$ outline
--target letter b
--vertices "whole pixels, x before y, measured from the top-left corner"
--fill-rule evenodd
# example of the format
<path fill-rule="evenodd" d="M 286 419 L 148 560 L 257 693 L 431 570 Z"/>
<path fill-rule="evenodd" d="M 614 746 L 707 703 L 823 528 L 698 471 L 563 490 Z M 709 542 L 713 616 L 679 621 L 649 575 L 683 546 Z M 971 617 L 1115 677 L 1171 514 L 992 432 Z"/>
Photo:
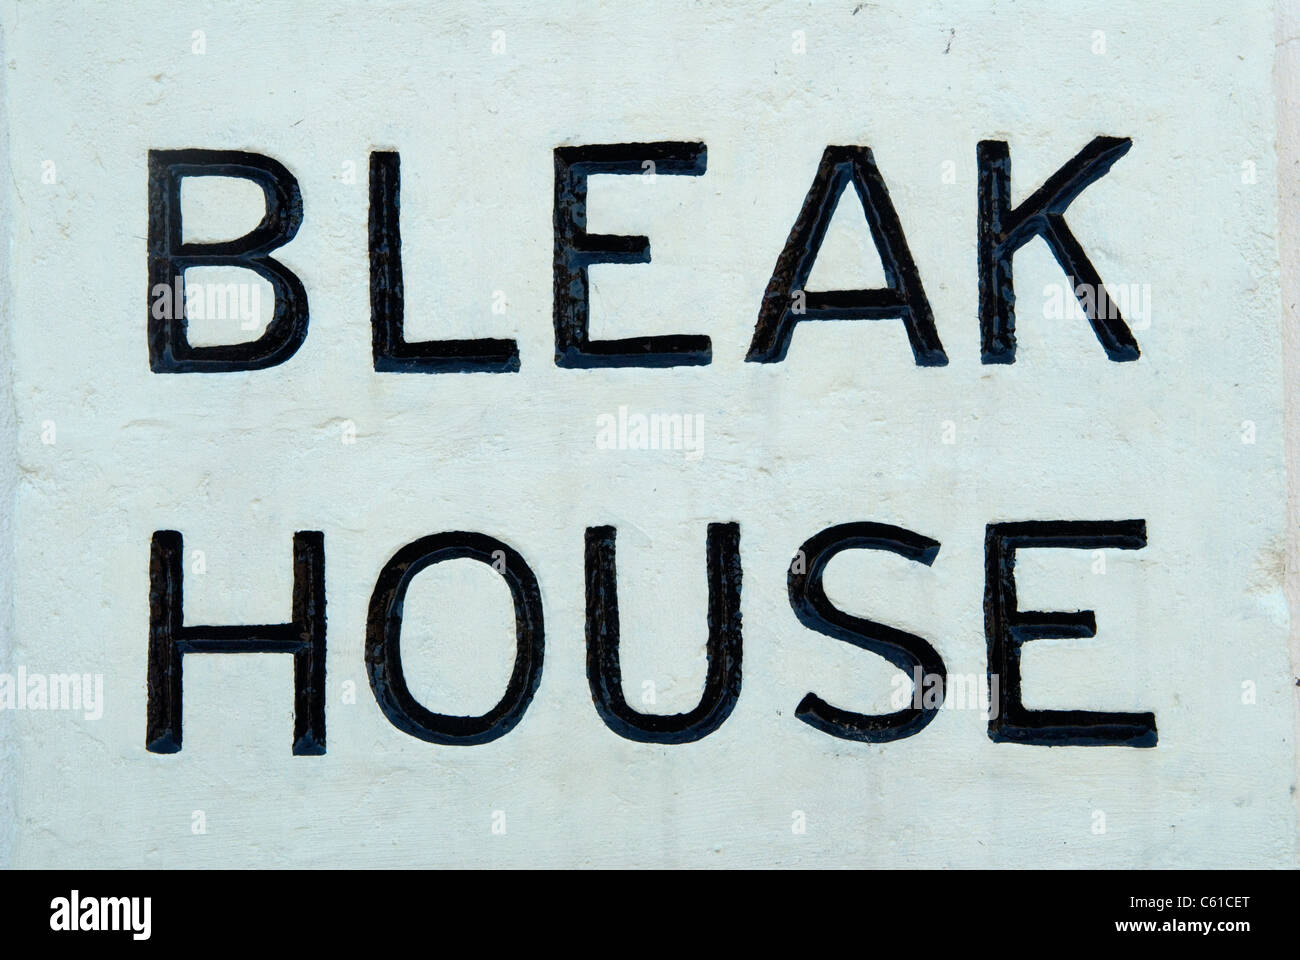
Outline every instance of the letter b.
<path fill-rule="evenodd" d="M 148 336 L 151 369 L 157 373 L 222 372 L 261 369 L 277 365 L 292 357 L 307 336 L 309 302 L 301 279 L 267 254 L 293 239 L 304 216 L 298 182 L 285 167 L 273 159 L 254 153 L 190 149 L 149 152 L 149 209 L 148 276 L 149 287 Z M 261 337 L 251 342 L 200 346 L 189 344 L 183 296 L 177 297 L 167 315 L 156 317 L 151 298 L 158 286 L 183 288 L 184 271 L 199 266 L 241 267 L 256 272 L 272 285 L 275 300 L 272 319 Z M 265 195 L 266 212 L 254 231 L 234 240 L 211 243 L 185 243 L 182 235 L 181 180 L 193 176 L 217 176 L 247 179 L 259 184 Z"/>

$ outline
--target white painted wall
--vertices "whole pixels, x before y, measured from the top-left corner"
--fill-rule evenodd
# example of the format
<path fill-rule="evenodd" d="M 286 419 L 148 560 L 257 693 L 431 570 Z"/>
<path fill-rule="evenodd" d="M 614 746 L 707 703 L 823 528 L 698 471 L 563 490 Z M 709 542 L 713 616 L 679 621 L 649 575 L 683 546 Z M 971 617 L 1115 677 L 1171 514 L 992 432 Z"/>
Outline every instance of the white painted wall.
<path fill-rule="evenodd" d="M 1287 545 L 1271 4 L 1070 7 L 718 4 L 706 8 L 399 4 L 322 16 L 314 7 L 6 4 L 4 47 L 11 223 L 7 307 L 17 439 L 11 668 L 104 675 L 105 714 L 9 713 L 14 865 L 921 865 L 1246 866 L 1296 863 L 1295 726 L 1285 581 Z M 1096 610 L 1096 640 L 1036 643 L 1024 654 L 1028 705 L 1155 711 L 1161 740 L 1154 750 L 1019 747 L 989 742 L 979 710 L 947 711 L 916 738 L 878 747 L 833 740 L 792 717 L 808 689 L 852 709 L 887 709 L 890 671 L 869 655 L 802 629 L 785 600 L 785 566 L 801 541 L 828 524 L 864 518 L 908 526 L 944 544 L 929 571 L 882 556 L 844 555 L 828 571 L 828 592 L 847 609 L 929 637 L 955 675 L 984 673 L 982 534 L 993 519 L 1146 519 L 1149 547 L 1107 556 L 1104 576 L 1086 551 L 1025 554 L 1019 568 L 1023 608 Z M 146 151 L 189 146 L 255 150 L 284 162 L 301 181 L 307 216 L 298 238 L 276 255 L 305 280 L 313 312 L 307 345 L 283 368 L 228 376 L 151 375 L 145 344 Z M 362 661 L 366 607 L 378 569 L 406 541 L 443 529 L 482 529 L 520 549 L 540 578 L 548 627 L 544 681 L 524 721 L 505 739 L 476 748 L 433 747 L 394 730 L 372 702 Z M 835 323 L 800 329 L 784 364 L 743 364 L 760 297 L 826 143 L 868 144 L 876 153 L 925 283 L 951 365 L 916 369 L 898 323 Z M 1019 200 L 1097 134 L 1132 136 L 1134 149 L 1072 206 L 1067 219 L 1109 283 L 1150 285 L 1152 311 L 1137 364 L 1110 364 L 1085 323 L 1042 318 L 1043 289 L 1062 275 L 1039 242 L 1016 257 L 1021 361 L 1006 368 L 980 365 L 976 316 L 974 144 L 1008 139 Z M 184 752 L 162 757 L 144 751 L 149 535 L 172 527 L 204 555 L 206 574 L 185 576 L 188 622 L 268 622 L 288 617 L 292 531 L 324 530 L 329 604 L 328 755 L 291 758 L 291 670 L 287 656 L 187 657 Z M 594 334 L 708 332 L 715 358 L 708 368 L 574 372 L 551 363 L 551 149 L 560 144 L 696 138 L 709 144 L 705 177 L 592 182 L 590 230 L 651 236 L 651 266 L 595 268 Z M 584 675 L 582 537 L 585 525 L 617 524 L 628 696 L 653 680 L 661 712 L 689 709 L 703 677 L 705 524 L 738 520 L 744 561 L 745 683 L 738 708 L 719 731 L 694 746 L 638 746 L 609 733 L 593 711 Z M 409 335 L 516 337 L 524 366 L 517 376 L 380 376 L 369 367 L 365 169 L 370 149 L 401 150 Z M 504 590 L 480 568 L 424 573 L 408 603 L 407 677 L 432 709 L 478 711 L 494 701 L 511 656 Z M 596 448 L 596 417 L 629 410 L 701 415 L 703 456 Z M 824 287 L 872 283 L 875 255 L 850 217 L 813 278 Z M 244 232 L 259 210 L 236 191 L 186 197 L 197 239 Z"/>
<path fill-rule="evenodd" d="M 1300 4 L 1292 0 L 1283 0 L 1275 6 L 1275 50 L 1274 80 L 1277 97 L 1277 136 L 1279 212 L 1279 246 L 1282 264 L 1300 263 L 1300 179 L 1296 175 L 1300 159 L 1300 125 L 1297 121 L 1297 108 L 1300 102 Z M 1300 604 L 1300 496 L 1295 479 L 1300 473 L 1300 414 L 1297 408 L 1296 370 L 1300 370 L 1300 343 L 1297 339 L 1296 305 L 1300 298 L 1300 286 L 1295 269 L 1281 270 L 1286 403 L 1286 449 L 1288 482 L 1288 547 L 1286 589 L 1289 607 L 1293 612 Z M 1293 696 L 1296 706 L 1297 728 L 1300 732 L 1300 621 L 1292 617 L 1291 644 L 1293 670 L 1296 680 Z"/>

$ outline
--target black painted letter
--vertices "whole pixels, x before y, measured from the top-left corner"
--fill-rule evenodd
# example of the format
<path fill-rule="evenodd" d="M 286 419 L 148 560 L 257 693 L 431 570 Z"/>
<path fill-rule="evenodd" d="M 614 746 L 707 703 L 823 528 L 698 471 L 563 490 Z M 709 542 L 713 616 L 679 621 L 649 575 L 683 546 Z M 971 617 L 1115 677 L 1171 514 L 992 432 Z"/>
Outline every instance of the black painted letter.
<path fill-rule="evenodd" d="M 520 554 L 499 540 L 474 532 L 447 532 L 421 538 L 400 549 L 382 569 L 371 597 L 367 628 L 365 658 L 372 691 L 381 710 L 395 727 L 421 740 L 446 745 L 471 745 L 487 743 L 504 736 L 520 721 L 540 682 L 544 647 L 544 625 L 538 580 Z M 488 564 L 501 573 L 509 588 L 514 605 L 517 649 L 512 675 L 502 699 L 486 714 L 470 717 L 433 713 L 417 702 L 410 693 L 403 675 L 400 647 L 404 599 L 411 582 L 418 573 L 434 563 L 466 557 Z"/>
<path fill-rule="evenodd" d="M 298 183 L 285 167 L 269 157 L 254 153 L 190 149 L 173 151 L 149 150 L 148 335 L 151 370 L 160 373 L 244 371 L 271 367 L 286 361 L 299 349 L 308 332 L 308 299 L 300 278 L 266 254 L 293 239 L 304 217 Z M 273 286 L 275 302 L 272 318 L 263 335 L 252 342 L 195 347 L 188 342 L 183 277 L 188 268 L 202 266 L 240 267 L 257 272 Z M 193 176 L 216 176 L 248 179 L 261 186 L 267 209 L 258 227 L 236 240 L 208 243 L 183 243 L 180 181 Z"/>
<path fill-rule="evenodd" d="M 152 541 L 150 563 L 150 633 L 148 654 L 146 750 L 157 753 L 179 753 L 182 745 L 182 663 L 185 653 L 291 653 L 294 660 L 294 755 L 320 755 L 325 753 L 325 645 L 326 631 L 323 533 L 314 531 L 296 532 L 293 541 L 292 622 L 264 625 L 183 626 L 183 540 L 178 531 L 155 531 Z"/>
<path fill-rule="evenodd" d="M 1061 612 L 1018 611 L 1014 570 L 1017 548 L 1140 549 L 1147 544 L 1144 520 L 1120 521 L 1032 521 L 989 524 L 986 529 L 985 625 L 990 679 L 998 676 L 998 712 L 988 720 L 989 737 L 994 741 L 1047 745 L 1123 745 L 1135 747 L 1154 747 L 1158 741 L 1153 713 L 1117 713 L 1073 710 L 1028 710 L 1022 704 L 1020 665 L 1021 644 L 1029 640 L 1045 638 L 1090 638 L 1097 634 L 1093 611 Z"/>
<path fill-rule="evenodd" d="M 645 336 L 614 340 L 594 341 L 589 339 L 589 266 L 599 263 L 650 263 L 650 241 L 645 236 L 593 235 L 586 232 L 587 179 L 595 174 L 702 176 L 706 167 L 706 149 L 704 143 L 658 142 L 555 147 L 553 303 L 557 366 L 572 368 L 626 367 L 661 367 L 710 364 L 711 338 L 703 335 Z"/>
<path fill-rule="evenodd" d="M 1132 333 L 1107 295 L 1099 275 L 1063 219 L 1066 208 L 1088 185 L 1102 177 L 1132 145 L 1130 138 L 1098 137 L 1055 173 L 1036 192 L 1017 207 L 1011 208 L 1009 147 L 1005 141 L 980 141 L 977 147 L 979 303 L 982 363 L 1014 363 L 1016 351 L 1012 258 L 1016 250 L 1036 236 L 1042 236 L 1065 273 L 1109 359 L 1116 362 L 1137 360 L 1140 351 Z"/>
<path fill-rule="evenodd" d="M 890 714 L 867 715 L 836 708 L 810 691 L 798 704 L 795 715 L 804 722 L 837 738 L 864 742 L 887 742 L 915 735 L 934 719 L 946 693 L 946 668 L 938 652 L 923 638 L 883 624 L 847 614 L 834 607 L 821 585 L 825 567 L 836 554 L 847 549 L 884 549 L 929 567 L 941 546 L 938 542 L 899 527 L 873 522 L 855 522 L 829 527 L 808 540 L 800 548 L 788 571 L 788 592 L 791 605 L 800 622 L 811 629 L 877 654 L 916 681 L 919 672 L 924 689 L 914 689 L 914 705 Z"/>
<path fill-rule="evenodd" d="M 404 300 L 399 223 L 400 201 L 400 160 L 399 153 L 374 151 L 370 158 L 370 190 L 369 239 L 373 363 L 375 371 L 440 373 L 455 372 L 516 372 L 520 366 L 516 341 L 509 339 L 465 339 L 407 343 L 403 334 Z"/>
<path fill-rule="evenodd" d="M 670 715 L 640 713 L 629 706 L 623 693 L 619 649 L 620 637 L 615 560 L 615 528 L 611 526 L 592 527 L 586 530 L 586 594 L 587 674 L 595 708 L 610 730 L 633 741 L 676 744 L 697 741 L 717 729 L 732 712 L 739 696 L 741 684 L 742 635 L 740 602 L 742 571 L 739 553 L 739 526 L 735 523 L 710 523 L 705 547 L 708 582 L 708 612 L 707 669 L 704 691 L 698 706 L 686 713 Z"/>
<path fill-rule="evenodd" d="M 931 310 L 889 194 L 869 148 L 856 146 L 828 146 L 765 292 L 746 361 L 775 362 L 785 359 L 796 323 L 802 320 L 871 319 L 899 318 L 903 322 L 917 366 L 943 366 L 948 362 L 938 337 Z M 809 292 L 805 287 L 841 194 L 853 182 L 884 269 L 887 287 L 876 289 Z"/>

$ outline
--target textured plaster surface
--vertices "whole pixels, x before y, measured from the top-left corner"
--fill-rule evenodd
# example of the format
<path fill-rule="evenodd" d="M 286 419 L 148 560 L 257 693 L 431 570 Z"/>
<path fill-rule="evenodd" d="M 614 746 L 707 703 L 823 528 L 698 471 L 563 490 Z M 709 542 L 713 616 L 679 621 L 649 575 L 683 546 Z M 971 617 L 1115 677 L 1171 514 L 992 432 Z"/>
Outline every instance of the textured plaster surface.
<path fill-rule="evenodd" d="M 1296 857 L 1294 674 L 1289 653 L 1287 467 L 1278 235 L 1278 131 L 1293 170 L 1294 124 L 1274 102 L 1274 42 L 1291 64 L 1295 14 L 1268 4 L 940 4 L 715 2 L 704 6 L 381 4 L 329 13 L 310 5 L 4 4 L 5 249 L 0 438 L 11 446 L 1 534 L 7 670 L 103 675 L 103 718 L 70 711 L 2 711 L 0 854 L 17 866 L 437 865 L 1292 866 Z M 868 519 L 906 526 L 943 544 L 931 569 L 882 554 L 847 552 L 827 569 L 827 592 L 843 609 L 926 636 L 958 677 L 984 676 L 983 531 L 993 520 L 1145 518 L 1150 543 L 1136 552 L 1029 551 L 1017 567 L 1023 609 L 1097 611 L 1096 639 L 1033 642 L 1023 658 L 1028 706 L 1154 711 L 1161 739 L 1155 749 L 1034 747 L 990 742 L 981 709 L 947 709 L 918 736 L 883 746 L 838 741 L 796 720 L 793 708 L 808 690 L 851 710 L 887 712 L 894 671 L 876 657 L 802 628 L 786 600 L 786 568 L 797 545 L 829 524 Z M 298 238 L 274 254 L 306 283 L 312 320 L 306 345 L 283 367 L 244 374 L 166 376 L 150 373 L 146 347 L 147 150 L 186 147 L 254 150 L 280 160 L 299 178 L 306 212 Z M 539 577 L 547 624 L 544 678 L 524 720 L 504 739 L 471 749 L 429 745 L 397 731 L 374 705 L 362 660 L 367 603 L 379 569 L 407 541 L 455 528 L 486 532 L 519 549 Z M 764 287 L 826 144 L 870 145 L 898 210 L 951 363 L 918 369 L 897 321 L 801 324 L 784 363 L 743 363 Z M 1072 205 L 1066 218 L 1107 283 L 1150 288 L 1137 363 L 1110 363 L 1085 322 L 1045 309 L 1063 274 L 1039 240 L 1016 255 L 1019 362 L 982 366 L 976 324 L 976 141 L 1008 140 L 1017 203 L 1096 135 L 1131 136 L 1134 148 Z M 328 754 L 291 757 L 292 672 L 286 655 L 186 657 L 184 751 L 165 757 L 144 750 L 149 536 L 160 528 L 184 533 L 187 623 L 277 622 L 288 619 L 293 531 L 324 531 L 328 604 Z M 571 371 L 551 362 L 552 148 L 564 144 L 701 139 L 709 148 L 705 176 L 593 179 L 588 230 L 651 237 L 652 264 L 593 268 L 593 336 L 709 333 L 713 364 L 674 370 Z M 741 524 L 745 686 L 728 722 L 695 745 L 636 745 L 606 730 L 592 706 L 584 671 L 582 544 L 586 525 L 616 525 L 626 694 L 641 710 L 678 713 L 694 706 L 704 677 L 704 533 L 710 520 Z M 460 561 L 424 572 L 408 596 L 403 651 L 411 691 L 433 710 L 480 714 L 503 689 L 513 655 L 507 592 L 489 568 Z M 366 233 L 368 153 L 401 150 L 408 337 L 515 337 L 523 367 L 514 375 L 391 375 L 371 369 Z M 851 196 L 842 206 L 809 286 L 830 289 L 880 284 L 880 265 Z M 237 237 L 258 221 L 261 197 L 244 183 L 186 188 L 186 238 Z M 700 451 L 601 448 L 597 422 L 620 411 L 700 417 Z M 256 336 L 230 320 L 193 325 L 209 343 Z M 1293 72 L 1277 67 L 1284 98 L 1294 95 Z"/>

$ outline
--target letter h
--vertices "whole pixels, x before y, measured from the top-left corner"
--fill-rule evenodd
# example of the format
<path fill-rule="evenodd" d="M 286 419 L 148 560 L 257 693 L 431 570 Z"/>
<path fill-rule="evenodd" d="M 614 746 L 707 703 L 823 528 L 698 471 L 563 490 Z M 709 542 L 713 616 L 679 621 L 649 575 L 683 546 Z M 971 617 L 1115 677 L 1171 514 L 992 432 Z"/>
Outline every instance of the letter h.
<path fill-rule="evenodd" d="M 292 653 L 294 661 L 294 755 L 321 755 L 325 753 L 325 644 L 326 630 L 323 532 L 301 531 L 294 533 L 292 618 L 290 623 L 258 625 L 183 625 L 182 580 L 183 540 L 178 531 L 155 531 L 152 540 L 150 564 L 150 631 L 148 657 L 146 750 L 156 753 L 179 753 L 182 745 L 182 664 L 185 653 Z"/>

